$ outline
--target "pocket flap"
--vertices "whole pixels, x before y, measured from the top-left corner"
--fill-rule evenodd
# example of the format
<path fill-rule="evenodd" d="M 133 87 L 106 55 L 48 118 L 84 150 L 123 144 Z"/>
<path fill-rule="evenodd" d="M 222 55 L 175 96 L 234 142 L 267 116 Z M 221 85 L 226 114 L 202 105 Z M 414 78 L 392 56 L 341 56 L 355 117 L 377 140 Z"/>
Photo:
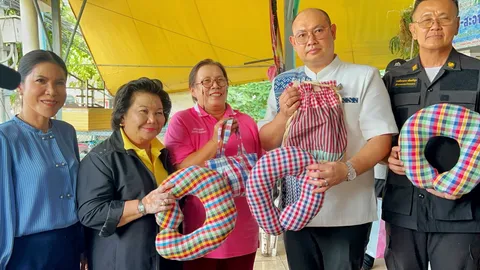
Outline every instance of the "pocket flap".
<path fill-rule="evenodd" d="M 418 105 L 420 102 L 420 93 L 408 93 L 404 94 L 395 94 L 393 98 L 395 106 L 415 105 Z"/>

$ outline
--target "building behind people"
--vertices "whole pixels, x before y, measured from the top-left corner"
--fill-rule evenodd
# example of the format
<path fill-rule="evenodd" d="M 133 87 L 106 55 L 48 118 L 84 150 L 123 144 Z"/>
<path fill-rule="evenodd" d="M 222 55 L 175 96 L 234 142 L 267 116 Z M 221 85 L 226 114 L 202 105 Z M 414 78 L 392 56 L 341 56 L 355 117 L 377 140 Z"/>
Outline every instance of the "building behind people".
<path fill-rule="evenodd" d="M 383 202 L 383 218 L 387 223 L 387 248 L 385 257 L 388 269 L 427 269 L 427 265 L 431 264 L 431 269 L 468 270 L 480 269 L 480 187 L 461 197 L 444 194 L 434 190 L 427 190 L 414 187 L 405 175 L 405 169 L 399 159 L 399 146 L 394 146 L 388 160 L 390 171 L 387 178 L 385 194 Z M 419 56 L 386 74 L 384 80 L 390 94 L 397 124 L 400 129 L 408 118 L 422 108 L 442 102 L 457 104 L 479 112 L 479 85 L 480 61 L 457 52 L 452 45 L 453 38 L 458 33 L 460 21 L 458 0 L 416 0 L 414 7 L 410 28 L 413 38 L 419 43 Z M 460 153 L 458 143 L 452 139 L 444 137 L 436 137 L 429 140 L 424 152 L 427 160 L 439 173 L 449 171 L 457 162 Z M 411 82 L 406 84 L 395 83 L 400 79 Z"/>
<path fill-rule="evenodd" d="M 377 219 L 376 202 L 374 187 L 373 166 L 389 154 L 392 134 L 398 133 L 392 113 L 389 97 L 380 77 L 379 71 L 371 67 L 351 64 L 341 61 L 334 51 L 334 43 L 337 31 L 336 25 L 331 23 L 329 16 L 325 11 L 317 9 L 306 9 L 298 14 L 292 25 L 293 36 L 289 39 L 305 66 L 280 74 L 274 80 L 272 90 L 268 99 L 268 106 L 265 121 L 261 122 L 260 138 L 265 151 L 281 146 L 287 120 L 299 106 L 301 101 L 298 88 L 286 86 L 294 80 L 330 81 L 334 79 L 341 88 L 347 132 L 348 146 L 346 152 L 346 162 L 330 162 L 323 164 L 313 164 L 308 167 L 308 176 L 314 179 L 308 182 L 318 187 L 315 192 L 324 192 L 324 202 L 320 211 L 305 228 L 299 231 L 287 231 L 284 236 L 287 258 L 290 269 L 323 269 L 332 270 L 361 268 L 371 222 Z M 295 198 L 295 194 L 287 195 L 293 190 L 287 182 L 286 189 L 287 196 Z"/>
<path fill-rule="evenodd" d="M 210 59 L 205 59 L 196 64 L 191 70 L 189 78 L 189 87 L 195 104 L 192 108 L 176 113 L 169 124 L 165 137 L 166 148 L 172 150 L 172 162 L 177 169 L 188 167 L 193 165 L 204 166 L 206 161 L 215 158 L 218 148 L 225 147 L 225 156 L 237 155 L 239 143 L 243 142 L 247 153 L 256 153 L 260 156 L 262 152 L 259 139 L 257 126 L 254 120 L 246 114 L 234 109 L 227 103 L 228 87 L 228 78 L 227 73 L 223 65 Z M 238 214 L 235 227 L 224 243 L 214 251 L 199 259 L 185 262 L 184 270 L 211 269 L 232 270 L 236 269 L 249 270 L 253 269 L 256 251 L 259 243 L 259 227 L 251 213 L 245 196 L 234 198 Z M 184 210 L 184 233 L 191 233 L 202 225 L 206 216 L 202 203 L 196 197 L 186 196 Z M 218 142 L 218 128 L 224 124 L 226 119 L 234 118 L 234 122 L 229 142 L 224 146 Z M 241 142 L 236 133 L 237 129 L 241 137 Z"/>
<path fill-rule="evenodd" d="M 19 65 L 21 80 L 18 92 L 22 100 L 22 110 L 12 119 L 0 125 L 0 218 L 1 222 L 0 239 L 0 269 L 78 269 L 80 264 L 80 255 L 83 250 L 83 235 L 77 216 L 75 200 L 78 167 L 80 161 L 75 129 L 68 123 L 52 119 L 64 104 L 66 97 L 67 68 L 62 59 L 53 52 L 37 50 L 28 53 L 21 58 Z"/>
<path fill-rule="evenodd" d="M 86 228 L 88 264 L 91 269 L 121 269 L 142 269 L 146 270 L 171 269 L 181 269 L 182 263 L 165 259 L 156 253 L 155 238 L 159 230 L 153 214 L 172 209 L 176 199 L 169 192 L 173 185 L 162 185 L 162 183 L 174 170 L 169 158 L 169 152 L 157 138 L 168 119 L 171 108 L 170 96 L 163 90 L 163 84 L 157 79 L 140 78 L 121 86 L 115 96 L 112 118 L 112 135 L 90 151 L 80 164 L 77 193 L 78 213 L 81 222 Z"/>

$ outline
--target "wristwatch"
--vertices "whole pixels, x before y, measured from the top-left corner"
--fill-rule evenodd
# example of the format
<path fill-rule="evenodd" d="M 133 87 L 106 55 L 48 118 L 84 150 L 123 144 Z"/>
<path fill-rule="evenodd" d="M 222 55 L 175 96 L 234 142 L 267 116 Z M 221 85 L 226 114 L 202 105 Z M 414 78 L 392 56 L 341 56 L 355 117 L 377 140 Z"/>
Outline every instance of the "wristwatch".
<path fill-rule="evenodd" d="M 138 212 L 142 214 L 142 216 L 146 215 L 147 214 L 146 211 L 145 207 L 142 201 L 143 200 L 139 200 L 137 208 Z"/>
<path fill-rule="evenodd" d="M 347 165 L 348 170 L 347 177 L 346 181 L 350 181 L 354 180 L 357 176 L 357 174 L 355 170 L 355 169 L 350 161 L 348 161 L 344 163 Z"/>

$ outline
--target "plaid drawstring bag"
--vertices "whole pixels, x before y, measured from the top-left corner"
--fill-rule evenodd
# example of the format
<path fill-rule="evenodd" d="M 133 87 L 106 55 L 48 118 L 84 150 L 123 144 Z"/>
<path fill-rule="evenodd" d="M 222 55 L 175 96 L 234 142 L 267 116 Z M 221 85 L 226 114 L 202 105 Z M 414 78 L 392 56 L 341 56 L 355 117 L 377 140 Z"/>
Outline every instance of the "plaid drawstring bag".
<path fill-rule="evenodd" d="M 342 99 L 338 92 L 341 90 L 336 81 L 328 81 L 326 82 L 303 82 L 298 86 L 301 97 L 301 105 L 287 123 L 287 126 L 283 141 L 283 147 L 296 146 L 312 154 L 317 162 L 324 162 L 338 161 L 342 159 L 346 150 L 347 142 L 347 133 L 344 116 Z M 302 187 L 301 179 L 294 176 L 286 176 L 282 184 L 282 193 L 283 197 L 282 206 L 286 208 L 299 200 L 300 198 Z M 289 219 L 284 221 L 286 229 L 302 229 L 293 226 L 299 222 L 293 219 Z M 323 203 L 323 194 L 313 194 L 312 203 Z M 321 206 L 315 208 L 316 213 L 313 213 L 303 216 L 309 219 L 304 221 L 305 225 L 317 214 Z"/>
<path fill-rule="evenodd" d="M 343 158 L 347 144 L 347 135 L 341 98 L 337 91 L 336 80 L 322 83 L 314 82 L 304 82 L 298 85 L 301 96 L 301 105 L 288 121 L 281 148 L 268 152 L 255 167 L 251 174 L 247 184 L 247 197 L 252 213 L 262 228 L 267 232 L 273 234 L 278 234 L 286 230 L 298 231 L 308 224 L 313 217 L 319 212 L 323 203 L 323 194 L 313 194 L 314 186 L 306 183 L 306 176 L 305 167 L 316 162 L 327 161 L 337 161 Z M 282 206 L 283 212 L 274 211 L 272 201 L 264 198 L 271 195 L 261 190 L 270 187 L 278 179 L 282 179 Z"/>
<path fill-rule="evenodd" d="M 206 167 L 216 171 L 226 179 L 228 180 L 231 186 L 233 195 L 235 197 L 245 195 L 245 183 L 247 180 L 250 172 L 258 159 L 257 153 L 247 153 L 242 141 L 239 130 L 236 133 L 237 138 L 240 142 L 238 146 L 238 152 L 236 156 L 225 156 L 225 149 L 231 135 L 231 130 L 233 122 L 233 118 L 226 121 L 223 127 L 219 127 L 218 132 L 218 142 L 223 141 L 222 148 L 217 150 L 216 158 L 204 162 Z M 223 139 L 222 136 L 222 130 L 223 132 Z"/>

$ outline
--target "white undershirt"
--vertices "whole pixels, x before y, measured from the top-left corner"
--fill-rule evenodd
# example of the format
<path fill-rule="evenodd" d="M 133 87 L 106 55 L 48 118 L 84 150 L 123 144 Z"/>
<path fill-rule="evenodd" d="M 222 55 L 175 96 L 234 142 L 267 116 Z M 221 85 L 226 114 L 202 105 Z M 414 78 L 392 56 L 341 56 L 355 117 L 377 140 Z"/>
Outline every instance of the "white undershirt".
<path fill-rule="evenodd" d="M 425 70 L 430 81 L 431 82 L 433 81 L 439 72 L 442 67 L 442 66 L 438 67 L 425 68 Z"/>

